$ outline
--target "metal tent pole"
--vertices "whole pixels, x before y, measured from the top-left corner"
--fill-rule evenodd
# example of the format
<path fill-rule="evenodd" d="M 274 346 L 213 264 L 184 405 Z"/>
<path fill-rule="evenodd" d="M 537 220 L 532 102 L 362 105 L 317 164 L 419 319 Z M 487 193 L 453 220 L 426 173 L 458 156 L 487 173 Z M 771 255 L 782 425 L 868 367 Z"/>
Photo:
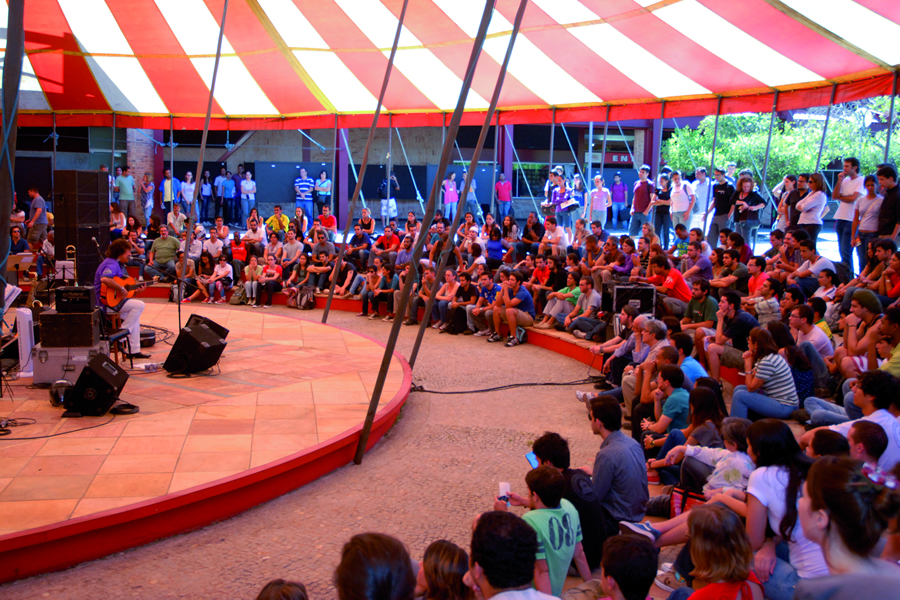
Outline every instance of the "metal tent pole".
<path fill-rule="evenodd" d="M 585 182 L 586 186 L 591 184 L 593 180 L 593 144 L 594 126 L 594 122 L 590 120 L 589 125 L 587 148 L 587 174 L 590 182 Z"/>
<path fill-rule="evenodd" d="M 345 150 L 347 153 L 348 163 L 358 186 L 360 179 L 353 160 L 349 145 L 347 130 L 345 129 L 341 129 L 341 134 Z M 360 189 L 359 197 L 363 208 L 368 208 L 362 191 Z M 353 212 L 350 213 L 352 219 Z"/>
<path fill-rule="evenodd" d="M 397 26 L 379 97 L 370 127 L 359 173 L 346 220 L 345 233 L 352 230 L 352 222 L 357 200 L 360 195 L 363 179 L 368 163 L 369 152 L 373 142 L 382 106 L 391 75 L 409 0 L 404 0 Z M 340 245 L 338 254 L 332 274 L 328 296 L 322 317 L 322 324 L 326 323 L 330 311 L 341 263 L 345 254 L 346 241 Z M 349 154 L 349 144 L 347 148 Z"/>
<path fill-rule="evenodd" d="M 826 114 L 826 120 L 823 129 L 816 165 L 814 172 L 819 172 L 823 152 L 829 124 L 831 111 L 834 103 L 836 91 L 836 83 L 833 83 L 829 103 Z"/>
<path fill-rule="evenodd" d="M 187 272 L 186 265 L 189 251 L 194 239 L 194 227 L 196 223 L 195 215 L 199 214 L 197 203 L 201 187 L 199 183 L 202 176 L 203 162 L 207 140 L 218 70 L 221 55 L 221 51 L 224 35 L 224 30 L 229 0 L 225 0 L 222 15 L 213 72 L 211 81 L 204 127 L 202 134 L 197 166 L 194 190 L 192 196 L 190 215 L 185 248 L 182 258 L 182 265 L 181 272 L 183 277 Z M 182 290 L 183 286 L 182 282 L 178 282 L 178 289 Z M 179 313 L 179 330 L 181 327 L 181 319 Z M 181 304 L 180 292 L 177 304 Z"/>
<path fill-rule="evenodd" d="M 0 158 L 0 214 L 12 215 L 14 191 L 14 171 L 17 140 L 17 117 L 20 83 L 24 58 L 24 0 L 10 0 L 8 10 L 8 19 L 6 32 L 7 42 L 2 75 L 2 119 L 4 144 Z M 7 262 L 10 246 L 10 226 L 0 227 L 0 299 L 5 299 Z"/>
<path fill-rule="evenodd" d="M 717 100 L 712 148 L 711 158 L 709 174 L 714 176 L 715 166 L 715 160 L 717 137 L 718 132 L 719 118 L 721 110 L 722 97 L 720 95 Z M 704 214 L 704 219 L 703 223 L 704 235 L 706 232 L 709 210 L 709 204 L 712 197 L 712 191 L 713 185 L 709 185 L 707 193 L 706 210 Z"/>
<path fill-rule="evenodd" d="M 773 203 L 773 217 L 770 226 L 770 232 L 773 228 L 776 221 L 775 216 L 774 198 L 767 184 L 767 176 L 769 161 L 769 155 L 770 151 L 774 125 L 777 109 L 777 104 L 779 95 L 779 91 L 775 89 L 768 134 L 764 160 L 762 179 L 762 184 L 767 193 L 769 198 Z"/>
<path fill-rule="evenodd" d="M 893 75 L 892 95 L 891 96 L 888 129 L 883 162 L 888 163 L 890 159 L 889 158 L 890 147 L 891 143 L 894 118 L 895 99 L 898 92 L 898 73 L 896 70 Z"/>
<path fill-rule="evenodd" d="M 565 125 L 561 123 L 560 125 L 565 137 L 571 153 L 572 153 L 575 164 L 576 172 L 581 175 L 583 182 L 585 178 L 584 172 L 581 167 L 581 161 L 579 160 L 573 145 L 565 127 Z"/>
<path fill-rule="evenodd" d="M 609 122 L 610 110 L 610 105 L 607 105 L 606 119 L 604 125 L 603 141 L 602 146 L 601 155 L 600 172 L 601 178 L 603 178 L 605 165 L 605 155 L 607 147 L 607 138 Z"/>
<path fill-rule="evenodd" d="M 621 125 L 619 121 L 617 121 L 617 127 L 624 143 L 631 159 L 633 167 L 637 173 L 640 171 L 640 165 L 636 164 L 635 157 L 630 146 L 625 138 Z"/>
<path fill-rule="evenodd" d="M 388 149 L 385 168 L 386 168 L 385 177 L 388 183 L 387 192 L 389 200 L 392 195 L 392 193 L 390 177 L 392 168 L 392 140 L 393 136 L 392 119 L 392 114 L 388 112 Z M 385 217 L 382 215 L 383 222 L 381 227 L 383 228 L 389 224 L 390 220 L 389 210 L 388 213 L 387 220 L 384 221 Z M 399 210 L 398 212 L 398 220 L 399 218 Z M 334 278 L 336 280 L 336 274 Z"/>
<path fill-rule="evenodd" d="M 338 179 L 337 173 L 338 169 L 339 138 L 338 137 L 338 117 L 336 113 L 334 116 L 334 121 L 332 163 L 332 180 L 330 198 L 330 211 L 332 215 L 336 214 L 335 209 L 336 183 Z M 346 231 L 343 234 L 344 241 L 346 241 Z"/>
<path fill-rule="evenodd" d="M 522 164 L 520 160 L 511 135 L 508 128 L 505 128 L 505 132 L 509 141 L 510 146 L 512 149 L 516 164 L 520 167 L 518 172 L 523 178 L 525 177 L 523 173 Z M 542 219 L 540 209 L 529 184 L 526 177 L 525 182 L 526 188 L 532 200 L 535 211 L 539 219 Z M 517 189 L 519 178 L 516 177 Z"/>
<path fill-rule="evenodd" d="M 391 330 L 368 409 L 354 459 L 355 464 L 361 464 L 371 430 L 402 322 L 402 318 L 394 318 Z M 471 86 L 478 60 L 481 53 L 493 10 L 493 2 L 486 2 L 478 32 L 474 40 L 472 50 L 457 102 L 449 128 L 449 138 L 455 140 L 463 114 L 466 97 Z M 430 192 L 423 223 L 430 223 L 433 219 L 437 194 L 441 181 L 440 177 L 435 177 Z M 410 275 L 405 280 L 399 303 L 394 312 L 403 316 L 410 296 L 414 277 Z M 419 264 L 427 236 L 422 234 L 416 240 L 411 261 L 412 268 Z M 445 142 L 440 159 L 438 173 L 446 171 L 453 145 Z M 517 31 L 514 25 L 513 40 Z M 526 4 L 528 0 L 522 0 L 522 5 Z M 519 12 L 524 12 L 521 6 Z"/>
<path fill-rule="evenodd" d="M 513 48 L 528 0 L 521 0 L 506 55 L 499 74 L 492 97 L 471 162 L 468 168 L 465 182 L 466 186 L 470 184 L 479 160 L 499 98 Z M 425 317 L 419 325 L 417 336 L 410 354 L 409 361 L 410 367 L 414 368 L 418 353 L 425 331 L 428 327 L 428 316 L 431 312 L 435 299 L 436 294 L 440 287 L 440 277 L 436 277 L 424 310 Z M 441 273 L 445 272 L 451 251 L 454 249 L 453 240 L 453 234 L 459 226 L 464 211 L 465 199 L 461 197 L 458 201 L 458 206 L 446 242 L 441 252 L 439 265 L 435 273 Z"/>
<path fill-rule="evenodd" d="M 112 114 L 112 134 L 111 157 L 110 170 L 114 178 L 115 176 L 115 153 L 116 131 L 116 115 L 114 111 Z"/>
<path fill-rule="evenodd" d="M 499 111 L 496 111 L 495 116 L 495 126 L 494 147 L 492 163 L 492 177 L 490 213 L 495 216 L 495 221 L 496 223 L 495 202 L 499 201 L 496 197 L 496 187 L 497 165 L 498 163 L 497 158 L 499 150 L 499 140 L 500 116 Z"/>
<path fill-rule="evenodd" d="M 51 193 L 50 197 L 52 201 L 55 197 L 55 171 L 57 168 L 57 153 L 58 139 L 59 137 L 57 133 L 56 122 L 56 115 L 54 112 L 52 116 L 53 120 L 53 130 L 51 136 L 53 140 L 52 161 L 51 184 Z"/>
<path fill-rule="evenodd" d="M 553 168 L 554 151 L 555 141 L 555 131 L 556 119 L 555 121 L 556 108 L 552 106 L 551 119 L 551 129 L 549 155 L 549 159 L 548 161 L 549 167 L 548 171 Z M 549 171 L 548 173 L 548 180 L 549 178 Z"/>

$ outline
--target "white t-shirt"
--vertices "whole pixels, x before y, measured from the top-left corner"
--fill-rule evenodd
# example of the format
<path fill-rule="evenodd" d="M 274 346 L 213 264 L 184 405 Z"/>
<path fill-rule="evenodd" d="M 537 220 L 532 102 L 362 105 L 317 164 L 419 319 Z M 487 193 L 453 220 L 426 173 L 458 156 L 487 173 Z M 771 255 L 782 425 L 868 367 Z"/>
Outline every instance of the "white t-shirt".
<path fill-rule="evenodd" d="M 874 199 L 869 199 L 865 196 L 857 201 L 857 208 L 860 214 L 860 219 L 858 227 L 858 231 L 873 232 L 877 231 L 878 227 L 878 218 L 883 197 L 877 194 Z"/>
<path fill-rule="evenodd" d="M 858 174 L 857 177 L 851 180 L 850 178 L 845 176 L 841 183 L 840 192 L 840 196 L 848 196 L 858 194 L 865 196 L 867 192 L 864 185 L 865 178 Z M 839 201 L 839 205 L 835 215 L 836 220 L 852 221 L 855 214 L 856 202 L 849 202 Z"/>
<path fill-rule="evenodd" d="M 590 191 L 591 211 L 601 211 L 605 210 L 610 206 L 611 202 L 610 192 L 607 187 L 603 187 L 599 190 L 595 188 Z M 589 213 L 588 217 L 590 217 Z"/>
<path fill-rule="evenodd" d="M 900 460 L 900 423 L 886 410 L 880 409 L 875 411 L 871 414 L 860 419 L 874 422 L 882 426 L 886 433 L 888 438 L 888 445 L 885 451 L 879 459 L 878 464 L 879 469 L 886 471 L 890 471 Z M 829 426 L 830 429 L 839 433 L 846 437 L 852 425 L 856 421 L 850 421 L 845 423 Z"/>
<path fill-rule="evenodd" d="M 256 186 L 255 182 L 244 179 L 241 182 L 241 190 L 242 198 L 245 198 L 249 200 L 254 200 L 255 198 Z"/>
<path fill-rule="evenodd" d="M 217 195 L 221 197 L 224 193 L 224 182 L 228 179 L 224 176 L 220 175 L 215 178 L 214 183 L 216 190 Z"/>
<path fill-rule="evenodd" d="M 673 212 L 682 212 L 686 211 L 690 203 L 691 196 L 694 195 L 694 191 L 690 183 L 682 181 L 681 187 L 672 189 L 670 197 Z"/>
<path fill-rule="evenodd" d="M 227 263 L 218 263 L 214 269 L 214 276 L 218 276 L 223 275 L 232 279 L 233 281 L 233 270 L 231 265 Z"/>
<path fill-rule="evenodd" d="M 798 345 L 804 342 L 810 342 L 820 356 L 825 357 L 833 356 L 834 352 L 833 346 L 826 333 L 819 327 L 814 325 L 808 334 L 804 334 L 803 332 L 798 330 L 796 341 Z"/>
<path fill-rule="evenodd" d="M 753 496 L 766 507 L 769 525 L 777 533 L 786 511 L 785 497 L 789 476 L 786 468 L 778 466 L 758 467 L 750 476 L 748 484 L 747 493 Z M 805 538 L 798 518 L 791 535 L 792 540 L 788 541 L 790 563 L 797 571 L 800 578 L 812 578 L 826 576 L 829 572 L 821 547 Z"/>
<path fill-rule="evenodd" d="M 551 232 L 548 227 L 545 231 L 545 238 L 550 246 L 555 246 L 565 248 L 568 246 L 567 237 L 565 230 L 562 226 L 557 225 L 555 231 Z"/>
<path fill-rule="evenodd" d="M 181 187 L 181 191 L 182 195 L 184 201 L 190 203 L 193 201 L 193 196 L 195 188 L 195 182 L 187 183 L 183 182 Z"/>
<path fill-rule="evenodd" d="M 833 271 L 836 271 L 835 267 L 832 261 L 822 256 L 814 263 L 810 263 L 810 261 L 804 261 L 796 271 L 799 272 L 810 270 L 813 276 L 817 277 L 820 272 L 825 269 L 829 269 Z"/>
<path fill-rule="evenodd" d="M 218 238 L 214 243 L 210 240 L 206 240 L 203 244 L 203 250 L 209 252 L 215 259 L 221 254 L 223 247 L 223 242 Z"/>

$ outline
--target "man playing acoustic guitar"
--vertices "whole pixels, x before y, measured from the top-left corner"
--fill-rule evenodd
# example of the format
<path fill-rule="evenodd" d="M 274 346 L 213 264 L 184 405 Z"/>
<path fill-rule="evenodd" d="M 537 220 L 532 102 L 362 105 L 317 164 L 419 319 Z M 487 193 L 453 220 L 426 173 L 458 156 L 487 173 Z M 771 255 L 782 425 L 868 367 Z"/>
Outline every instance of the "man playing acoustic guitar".
<path fill-rule="evenodd" d="M 140 317 L 145 307 L 144 302 L 129 297 L 129 292 L 122 280 L 128 279 L 129 275 L 125 268 L 125 264 L 130 260 L 130 243 L 124 239 L 117 239 L 111 243 L 106 252 L 106 258 L 100 264 L 96 272 L 94 284 L 98 301 L 107 311 L 118 312 L 122 319 L 122 327 L 129 331 L 129 340 L 132 353 L 127 358 L 138 359 L 150 358 L 149 354 L 140 353 Z M 109 306 L 106 297 L 106 293 L 110 288 L 117 291 L 122 298 L 128 298 L 116 306 Z M 137 289 L 142 290 L 145 285 L 139 285 Z"/>

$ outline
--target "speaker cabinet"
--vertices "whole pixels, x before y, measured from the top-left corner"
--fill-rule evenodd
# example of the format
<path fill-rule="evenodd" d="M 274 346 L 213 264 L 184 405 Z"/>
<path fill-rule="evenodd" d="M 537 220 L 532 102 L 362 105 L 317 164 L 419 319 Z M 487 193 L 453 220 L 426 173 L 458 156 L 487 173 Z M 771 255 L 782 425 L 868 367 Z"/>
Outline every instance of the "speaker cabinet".
<path fill-rule="evenodd" d="M 218 324 L 209 318 L 196 314 L 192 314 L 186 324 L 187 327 L 194 327 L 202 325 L 206 325 L 218 335 L 222 340 L 226 339 L 229 333 L 229 330 Z"/>
<path fill-rule="evenodd" d="M 188 374 L 206 370 L 211 368 L 217 363 L 225 348 L 226 342 L 211 328 L 206 323 L 198 326 L 185 326 L 180 332 L 163 366 L 167 372 L 179 374 Z"/>
<path fill-rule="evenodd" d="M 55 170 L 54 177 L 56 194 L 54 200 L 54 216 L 56 226 L 100 225 L 109 224 L 109 172 L 74 170 Z"/>
<path fill-rule="evenodd" d="M 58 222 L 55 231 L 55 248 L 57 260 L 66 260 L 66 247 L 73 246 L 75 250 L 77 279 L 78 284 L 93 286 L 95 273 L 102 259 L 100 253 L 105 252 L 109 245 L 109 225 L 98 225 L 78 226 L 70 224 L 63 224 Z M 92 238 L 97 240 L 97 245 L 93 243 Z M 100 246 L 100 252 L 96 246 Z"/>
<path fill-rule="evenodd" d="M 63 417 L 100 416 L 105 415 L 117 400 L 129 377 L 128 373 L 122 368 L 117 365 L 105 354 L 98 354 L 87 363 L 78 378 L 73 389 L 64 396 L 64 405 L 66 410 Z"/>

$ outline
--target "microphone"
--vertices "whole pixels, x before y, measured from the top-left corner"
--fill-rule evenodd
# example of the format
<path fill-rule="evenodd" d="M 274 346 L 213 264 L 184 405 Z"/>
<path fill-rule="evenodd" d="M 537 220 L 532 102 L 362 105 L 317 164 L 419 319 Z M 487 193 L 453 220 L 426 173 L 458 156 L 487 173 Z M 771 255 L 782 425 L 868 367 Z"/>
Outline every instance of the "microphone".
<path fill-rule="evenodd" d="M 102 260 L 104 257 L 103 253 L 101 250 L 98 242 L 95 237 L 92 237 L 91 240 L 94 243 L 101 258 Z"/>

